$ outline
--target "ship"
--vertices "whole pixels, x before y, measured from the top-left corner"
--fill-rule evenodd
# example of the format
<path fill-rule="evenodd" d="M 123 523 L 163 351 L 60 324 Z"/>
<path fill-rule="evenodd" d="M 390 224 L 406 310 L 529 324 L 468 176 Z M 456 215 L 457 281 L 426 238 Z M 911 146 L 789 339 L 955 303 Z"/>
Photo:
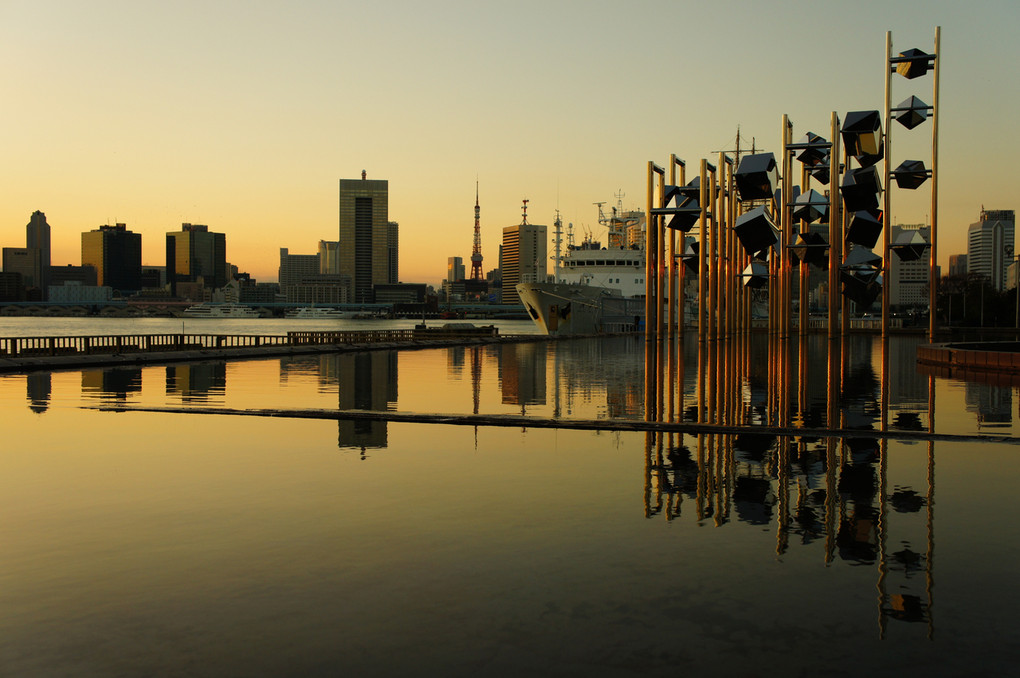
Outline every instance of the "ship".
<path fill-rule="evenodd" d="M 336 308 L 311 306 L 313 307 L 303 307 L 291 310 L 286 313 L 286 317 L 292 319 L 349 319 L 355 316 L 355 312 L 341 310 Z"/>
<path fill-rule="evenodd" d="M 542 333 L 549 335 L 578 335 L 615 333 L 642 330 L 644 323 L 645 270 L 645 214 L 640 211 L 623 211 L 620 197 L 608 217 L 602 207 L 605 203 L 598 203 L 599 224 L 607 229 L 606 245 L 588 233 L 579 244 L 574 244 L 571 224 L 565 253 L 561 255 L 562 223 L 558 213 L 554 222 L 554 282 L 524 283 L 517 284 L 516 290 L 527 312 Z"/>
<path fill-rule="evenodd" d="M 248 306 L 231 303 L 201 303 L 187 308 L 182 312 L 182 316 L 190 319 L 205 318 L 221 319 L 228 318 L 245 318 L 250 319 L 259 318 L 260 314 L 254 309 Z"/>

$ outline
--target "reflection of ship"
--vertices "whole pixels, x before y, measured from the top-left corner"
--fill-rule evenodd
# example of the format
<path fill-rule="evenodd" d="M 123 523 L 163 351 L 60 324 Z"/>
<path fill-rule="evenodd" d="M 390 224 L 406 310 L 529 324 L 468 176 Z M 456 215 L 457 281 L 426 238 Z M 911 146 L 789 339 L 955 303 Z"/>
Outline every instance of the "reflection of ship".
<path fill-rule="evenodd" d="M 580 245 L 574 245 L 572 233 L 568 235 L 567 254 L 560 256 L 562 225 L 558 215 L 555 222 L 555 282 L 517 284 L 516 289 L 528 313 L 543 332 L 551 335 L 604 333 L 636 330 L 644 321 L 645 266 L 644 245 L 644 213 L 639 211 L 624 211 L 618 207 L 612 207 L 611 216 L 607 217 L 599 203 L 599 223 L 608 229 L 607 246 L 587 235 Z"/>
<path fill-rule="evenodd" d="M 186 308 L 181 315 L 188 318 L 259 318 L 260 316 L 258 312 L 250 307 L 238 304 L 226 303 L 202 303 Z"/>
<path fill-rule="evenodd" d="M 287 311 L 286 317 L 294 319 L 346 319 L 354 317 L 354 313 L 334 308 L 322 307 L 304 307 Z"/>

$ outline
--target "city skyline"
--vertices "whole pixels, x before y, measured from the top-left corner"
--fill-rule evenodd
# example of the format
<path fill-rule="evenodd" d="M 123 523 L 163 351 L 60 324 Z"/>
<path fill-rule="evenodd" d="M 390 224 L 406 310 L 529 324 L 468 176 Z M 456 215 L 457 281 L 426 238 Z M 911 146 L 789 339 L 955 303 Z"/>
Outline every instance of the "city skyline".
<path fill-rule="evenodd" d="M 733 148 L 738 127 L 745 142 L 772 152 L 778 148 L 781 116 L 789 114 L 796 138 L 810 130 L 827 136 L 829 113 L 882 108 L 885 30 L 892 32 L 894 50 L 931 50 L 935 25 L 942 29 L 940 150 L 939 264 L 948 269 L 948 256 L 966 252 L 967 226 L 984 209 L 1015 209 L 1006 173 L 1019 145 L 1009 115 L 1019 94 L 996 81 L 997 65 L 1017 62 L 1020 50 L 1010 35 L 1020 10 L 1008 2 L 928 3 L 919 17 L 914 4 L 863 2 L 850 14 L 835 4 L 722 2 L 709 7 L 679 7 L 669 2 L 517 4 L 506 9 L 452 1 L 427 6 L 398 2 L 379 7 L 313 2 L 283 6 L 185 3 L 167 7 L 119 3 L 14 3 L 0 9 L 0 49 L 10 65 L 0 79 L 5 96 L 0 245 L 19 248 L 31 213 L 43 211 L 52 229 L 52 264 L 79 263 L 80 233 L 120 222 L 143 236 L 143 265 L 161 265 L 164 236 L 184 223 L 201 223 L 227 235 L 227 260 L 260 280 L 276 280 L 279 248 L 312 254 L 320 240 L 335 240 L 338 212 L 336 181 L 360 176 L 389 181 L 390 219 L 400 224 L 400 281 L 439 284 L 451 255 L 469 260 L 472 251 L 476 179 L 480 192 L 482 253 L 488 270 L 495 267 L 503 228 L 520 223 L 520 200 L 528 198 L 530 219 L 551 224 L 557 208 L 579 236 L 598 229 L 595 201 L 613 203 L 622 192 L 624 208 L 644 209 L 646 161 L 664 162 L 672 152 L 692 163 Z M 915 194 L 895 189 L 889 223 L 921 223 L 929 220 L 925 186 Z M 895 157 L 928 160 L 929 124 L 910 132 L 895 129 Z M 930 99 L 930 77 L 909 86 L 894 79 L 893 104 L 912 94 Z M 845 46 L 825 60 L 810 39 L 826 46 L 837 30 Z"/>

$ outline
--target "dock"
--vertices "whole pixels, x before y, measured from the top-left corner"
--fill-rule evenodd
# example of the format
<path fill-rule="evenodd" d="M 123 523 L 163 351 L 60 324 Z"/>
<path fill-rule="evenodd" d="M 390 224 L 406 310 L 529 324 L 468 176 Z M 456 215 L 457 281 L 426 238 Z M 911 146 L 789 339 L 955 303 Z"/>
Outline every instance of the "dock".
<path fill-rule="evenodd" d="M 13 373 L 30 371 L 213 360 L 262 358 L 280 356 L 399 348 L 403 349 L 551 340 L 545 335 L 500 335 L 496 327 L 463 325 L 428 328 L 343 331 L 294 331 L 281 335 L 241 335 L 185 333 L 29 337 L 0 337 L 0 373 Z"/>

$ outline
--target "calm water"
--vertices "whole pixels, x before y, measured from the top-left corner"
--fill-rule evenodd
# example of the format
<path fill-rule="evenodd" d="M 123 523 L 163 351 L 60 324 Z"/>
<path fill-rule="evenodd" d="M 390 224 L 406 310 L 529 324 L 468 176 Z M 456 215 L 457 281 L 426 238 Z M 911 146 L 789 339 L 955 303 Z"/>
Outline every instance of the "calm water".
<path fill-rule="evenodd" d="M 937 441 L 707 436 L 307 420 L 195 414 L 97 411 L 96 405 L 250 408 L 337 408 L 641 420 L 643 416 L 643 342 L 628 338 L 68 372 L 0 376 L 4 431 L 0 469 L 0 676 L 507 675 L 892 675 L 1003 675 L 1020 657 L 1013 615 L 1020 602 L 1014 578 L 1019 548 L 1015 483 L 1020 474 L 1020 447 L 999 437 L 1017 437 L 1017 387 L 927 378 L 913 365 L 914 338 L 890 342 L 890 420 L 896 429 L 986 437 Z M 846 366 L 840 416 L 848 428 L 878 428 L 882 351 L 871 338 L 854 338 Z M 801 420 L 822 426 L 827 402 L 823 350 L 812 343 L 796 408 Z M 758 358 L 740 389 L 746 411 L 763 412 L 770 381 Z M 120 320 L 116 329 L 78 329 L 90 333 L 140 332 L 139 323 L 180 322 Z M 27 319 L 0 319 L 0 334 L 29 334 Z M 685 369 L 685 401 L 697 398 L 697 371 Z M 43 335 L 71 319 L 32 320 Z M 696 341 L 685 345 L 685 364 L 698 363 Z"/>

